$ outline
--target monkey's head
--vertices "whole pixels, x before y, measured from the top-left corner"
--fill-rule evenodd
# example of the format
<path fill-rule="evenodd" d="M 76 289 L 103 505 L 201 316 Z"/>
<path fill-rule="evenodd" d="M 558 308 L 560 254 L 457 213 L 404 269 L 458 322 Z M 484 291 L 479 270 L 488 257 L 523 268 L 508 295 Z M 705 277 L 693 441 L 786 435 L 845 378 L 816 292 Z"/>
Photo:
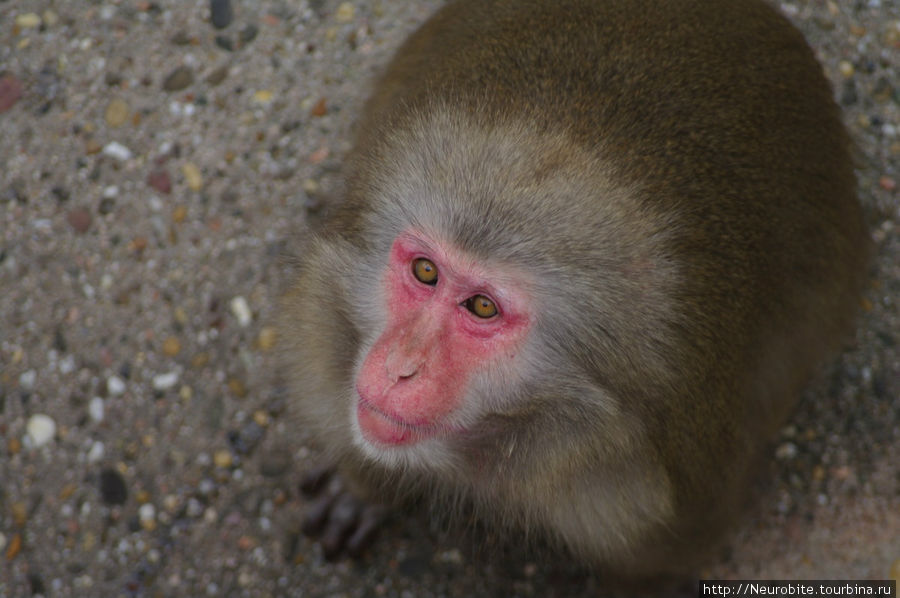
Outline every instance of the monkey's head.
<path fill-rule="evenodd" d="M 525 417 L 539 395 L 554 396 L 563 414 L 567 395 L 575 394 L 582 411 L 586 395 L 594 395 L 596 410 L 612 415 L 621 409 L 613 389 L 603 389 L 597 372 L 626 368 L 635 355 L 629 348 L 643 343 L 640 371 L 662 374 L 665 350 L 651 339 L 663 337 L 671 316 L 668 294 L 675 279 L 674 269 L 657 250 L 664 229 L 661 219 L 636 212 L 624 198 L 629 191 L 611 182 L 610 171 L 560 133 L 537 130 L 512 121 L 476 127 L 449 110 L 435 110 L 412 125 L 386 135 L 383 143 L 354 163 L 358 169 L 350 189 L 366 196 L 364 252 L 359 253 L 348 288 L 361 338 L 352 381 L 351 419 L 355 443 L 365 454 L 383 464 L 446 468 L 475 437 L 491 434 L 490 422 L 496 417 Z"/>

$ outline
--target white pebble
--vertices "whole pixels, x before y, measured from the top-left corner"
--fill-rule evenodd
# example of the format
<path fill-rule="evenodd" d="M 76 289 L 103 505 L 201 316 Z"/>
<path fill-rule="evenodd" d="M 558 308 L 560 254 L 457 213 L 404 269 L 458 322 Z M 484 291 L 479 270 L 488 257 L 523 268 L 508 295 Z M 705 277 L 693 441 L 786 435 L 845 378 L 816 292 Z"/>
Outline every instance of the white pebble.
<path fill-rule="evenodd" d="M 73 356 L 69 355 L 62 359 L 59 363 L 58 367 L 61 374 L 68 374 L 75 370 L 75 361 Z"/>
<path fill-rule="evenodd" d="M 240 326 L 245 327 L 251 323 L 252 319 L 252 313 L 245 298 L 241 296 L 237 296 L 231 300 L 230 305 L 232 312 L 237 319 Z"/>
<path fill-rule="evenodd" d="M 53 439 L 56 433 L 56 423 L 51 417 L 44 414 L 36 414 L 30 417 L 26 425 L 26 429 L 28 436 L 35 447 L 43 446 Z"/>
<path fill-rule="evenodd" d="M 105 145 L 102 151 L 103 155 L 113 158 L 120 161 L 127 161 L 133 157 L 133 153 L 129 148 L 118 142 L 112 141 Z"/>
<path fill-rule="evenodd" d="M 102 441 L 95 441 L 90 448 L 87 455 L 87 461 L 90 463 L 96 463 L 103 459 L 105 452 L 105 447 Z"/>
<path fill-rule="evenodd" d="M 103 198 L 112 199 L 116 198 L 119 194 L 119 190 L 118 186 L 111 185 L 104 188 L 102 194 Z"/>
<path fill-rule="evenodd" d="M 91 419 L 95 422 L 99 422 L 103 421 L 105 413 L 105 403 L 103 399 L 99 397 L 93 397 L 88 404 L 88 412 Z"/>
<path fill-rule="evenodd" d="M 36 370 L 29 370 L 22 373 L 19 378 L 19 384 L 24 390 L 29 391 L 33 389 L 35 384 L 36 378 Z"/>
<path fill-rule="evenodd" d="M 151 522 L 155 520 L 155 508 L 153 504 L 149 503 L 145 503 L 139 507 L 139 519 L 143 522 Z"/>
<path fill-rule="evenodd" d="M 776 456 L 778 459 L 785 460 L 794 458 L 797 454 L 798 450 L 796 444 L 789 442 L 787 442 L 780 445 L 776 450 Z"/>
<path fill-rule="evenodd" d="M 122 379 L 115 375 L 111 375 L 107 380 L 107 390 L 111 396 L 118 396 L 124 393 L 126 389 L 126 385 Z"/>
<path fill-rule="evenodd" d="M 160 374 L 153 377 L 152 383 L 154 390 L 163 391 L 170 389 L 177 384 L 179 377 L 178 372 L 169 372 L 164 374 Z"/>
<path fill-rule="evenodd" d="M 187 503 L 186 509 L 186 513 L 189 517 L 196 518 L 202 515 L 204 508 L 202 503 L 198 500 L 194 498 L 190 498 Z"/>

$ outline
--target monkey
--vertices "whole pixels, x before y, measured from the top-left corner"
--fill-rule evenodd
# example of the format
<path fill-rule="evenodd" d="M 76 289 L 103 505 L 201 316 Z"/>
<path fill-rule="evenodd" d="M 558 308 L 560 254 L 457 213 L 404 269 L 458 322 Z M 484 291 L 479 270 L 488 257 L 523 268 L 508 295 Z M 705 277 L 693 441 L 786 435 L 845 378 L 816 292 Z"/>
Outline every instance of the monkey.
<path fill-rule="evenodd" d="M 825 75 L 799 30 L 763 0 L 450 0 L 404 42 L 376 82 L 355 128 L 355 143 L 344 160 L 342 200 L 306 243 L 279 317 L 284 367 L 292 392 L 290 404 L 347 484 L 347 494 L 381 506 L 421 500 L 440 505 L 466 504 L 481 522 L 500 533 L 540 538 L 609 575 L 637 579 L 694 571 L 732 526 L 769 442 L 791 412 L 806 382 L 852 330 L 855 307 L 863 291 L 869 248 L 846 131 Z M 320 507 L 312 527 L 328 526 L 329 510 L 337 513 L 331 544 L 357 544 L 353 521 L 368 533 L 375 525 L 350 503 Z"/>

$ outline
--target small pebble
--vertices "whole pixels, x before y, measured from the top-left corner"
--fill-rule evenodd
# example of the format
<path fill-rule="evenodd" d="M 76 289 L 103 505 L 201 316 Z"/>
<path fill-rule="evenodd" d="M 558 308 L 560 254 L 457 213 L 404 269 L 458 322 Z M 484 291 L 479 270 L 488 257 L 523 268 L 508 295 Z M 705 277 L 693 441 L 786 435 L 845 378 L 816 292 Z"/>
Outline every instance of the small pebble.
<path fill-rule="evenodd" d="M 340 23 L 347 23 L 353 20 L 355 13 L 355 6 L 350 2 L 344 2 L 339 5 L 335 15 L 336 20 Z"/>
<path fill-rule="evenodd" d="M 7 111 L 18 101 L 22 94 L 22 85 L 20 81 L 11 75 L 0 77 L 0 113 Z"/>
<path fill-rule="evenodd" d="M 13 523 L 18 527 L 24 527 L 28 519 L 28 509 L 25 503 L 21 501 L 15 501 L 10 507 L 10 511 L 13 519 Z"/>
<path fill-rule="evenodd" d="M 181 506 L 181 502 L 178 496 L 173 494 L 167 494 L 163 499 L 162 503 L 164 510 L 170 514 L 176 514 Z"/>
<path fill-rule="evenodd" d="M 226 51 L 231 52 L 234 50 L 234 44 L 232 40 L 229 36 L 222 34 L 215 36 L 214 41 L 217 46 Z"/>
<path fill-rule="evenodd" d="M 148 502 L 140 505 L 138 512 L 138 516 L 142 523 L 148 521 L 155 521 L 156 514 L 154 505 Z"/>
<path fill-rule="evenodd" d="M 258 336 L 257 341 L 258 346 L 262 351 L 267 352 L 271 350 L 275 345 L 277 336 L 276 329 L 270 326 L 266 326 L 261 329 Z"/>
<path fill-rule="evenodd" d="M 179 377 L 178 372 L 169 372 L 164 374 L 160 374 L 153 377 L 152 382 L 154 390 L 161 391 L 169 390 L 177 384 Z"/>
<path fill-rule="evenodd" d="M 242 44 L 247 44 L 253 41 L 257 37 L 259 30 L 255 25 L 251 23 L 242 28 L 239 34 L 239 38 Z"/>
<path fill-rule="evenodd" d="M 183 223 L 187 215 L 187 208 L 183 205 L 178 205 L 173 209 L 172 216 L 172 221 L 177 224 Z M 180 323 L 185 324 L 187 321 L 187 317 L 183 309 L 180 312 L 176 309 L 176 318 Z"/>
<path fill-rule="evenodd" d="M 5 548 L 7 544 L 7 540 L 5 535 L 1 532 L 0 533 L 0 551 L 1 551 Z"/>
<path fill-rule="evenodd" d="M 194 191 L 198 191 L 202 189 L 203 185 L 203 177 L 198 167 L 191 162 L 186 162 L 182 167 L 182 172 L 189 188 Z"/>
<path fill-rule="evenodd" d="M 36 414 L 30 417 L 26 425 L 26 429 L 28 436 L 35 447 L 43 446 L 53 439 L 56 433 L 56 423 L 51 417 L 44 414 Z"/>
<path fill-rule="evenodd" d="M 269 425 L 270 421 L 269 415 L 266 411 L 262 410 L 255 410 L 252 416 L 253 420 L 257 425 L 261 427 L 265 427 Z"/>
<path fill-rule="evenodd" d="M 216 467 L 223 468 L 228 468 L 232 465 L 233 461 L 232 455 L 229 450 L 224 449 L 220 449 L 215 452 L 213 456 L 213 462 Z"/>
<path fill-rule="evenodd" d="M 193 83 L 194 77 L 193 72 L 188 66 L 180 66 L 171 72 L 165 79 L 162 86 L 164 90 L 170 92 L 183 90 Z"/>
<path fill-rule="evenodd" d="M 240 379 L 236 378 L 230 378 L 227 383 L 228 388 L 232 394 L 239 398 L 244 398 L 247 394 L 247 390 L 246 386 Z"/>
<path fill-rule="evenodd" d="M 245 327 L 249 325 L 252 321 L 252 313 L 245 298 L 241 296 L 236 296 L 230 302 L 230 306 L 232 313 L 237 319 L 240 326 Z"/>
<path fill-rule="evenodd" d="M 70 226 L 78 233 L 83 234 L 89 230 L 92 222 L 92 217 L 89 210 L 85 208 L 76 208 L 68 212 L 67 216 L 67 220 Z"/>
<path fill-rule="evenodd" d="M 224 29 L 232 22 L 233 16 L 233 12 L 230 0 L 211 0 L 210 4 L 211 16 L 211 23 L 218 29 Z"/>
<path fill-rule="evenodd" d="M 48 27 L 52 27 L 59 23 L 59 19 L 58 15 L 53 11 L 49 9 L 45 9 L 42 14 L 43 23 Z"/>
<path fill-rule="evenodd" d="M 102 151 L 103 155 L 105 155 L 120 161 L 126 161 L 132 158 L 133 154 L 129 148 L 118 142 L 114 141 L 103 146 Z"/>
<path fill-rule="evenodd" d="M 100 202 L 98 208 L 98 212 L 102 215 L 107 215 L 113 212 L 115 205 L 115 201 L 113 198 L 105 197 Z"/>
<path fill-rule="evenodd" d="M 838 67 L 841 75 L 847 78 L 852 77 L 855 71 L 854 67 L 852 63 L 846 60 L 841 60 Z"/>
<path fill-rule="evenodd" d="M 22 539 L 21 534 L 17 533 L 13 535 L 11 542 L 10 541 L 6 551 L 5 556 L 7 560 L 11 560 L 15 558 L 21 550 L 22 544 Z"/>
<path fill-rule="evenodd" d="M 887 191 L 893 191 L 897 188 L 897 184 L 895 180 L 888 176 L 884 175 L 879 178 L 879 184 L 881 188 Z"/>
<path fill-rule="evenodd" d="M 17 15 L 15 19 L 15 24 L 22 29 L 27 29 L 36 28 L 40 26 L 42 22 L 41 17 L 35 13 L 22 13 L 24 14 Z"/>
<path fill-rule="evenodd" d="M 794 458 L 797 454 L 797 446 L 793 443 L 787 442 L 780 445 L 776 450 L 776 458 L 782 460 L 786 460 Z"/>
<path fill-rule="evenodd" d="M 60 373 L 64 375 L 68 374 L 74 371 L 76 367 L 74 356 L 69 355 L 60 360 L 58 368 Z"/>
<path fill-rule="evenodd" d="M 325 98 L 321 98 L 313 107 L 310 112 L 311 116 L 317 117 L 321 117 L 327 114 L 327 106 Z"/>
<path fill-rule="evenodd" d="M 206 83 L 212 86 L 216 86 L 220 84 L 227 76 L 229 72 L 229 68 L 228 65 L 222 65 L 209 73 L 206 78 Z"/>
<path fill-rule="evenodd" d="M 21 442 L 18 438 L 14 437 L 10 437 L 7 442 L 7 450 L 10 455 L 15 455 L 19 453 L 21 449 Z"/>
<path fill-rule="evenodd" d="M 93 155 L 99 153 L 103 150 L 103 146 L 96 139 L 90 138 L 85 143 L 85 153 L 88 155 Z"/>
<path fill-rule="evenodd" d="M 105 113 L 105 119 L 107 124 L 112 127 L 119 127 L 126 123 L 128 119 L 130 111 L 130 108 L 127 102 L 120 98 L 113 98 L 107 106 Z"/>
<path fill-rule="evenodd" d="M 893 580 L 900 584 L 900 558 L 895 559 L 890 567 L 888 574 L 889 579 Z"/>
<path fill-rule="evenodd" d="M 458 565 L 463 564 L 463 556 L 459 549 L 451 549 L 440 553 L 438 558 L 440 562 Z M 526 565 L 526 576 L 534 576 L 533 573 L 529 575 L 527 569 L 528 565 Z"/>
<path fill-rule="evenodd" d="M 92 442 L 92 444 L 86 456 L 87 462 L 92 464 L 97 463 L 101 461 L 105 455 L 105 446 L 103 442 L 99 441 Z"/>
<path fill-rule="evenodd" d="M 265 105 L 270 103 L 273 97 L 273 92 L 270 90 L 259 90 L 254 93 L 253 98 L 253 102 L 257 104 Z"/>
<path fill-rule="evenodd" d="M 19 376 L 19 384 L 24 390 L 28 391 L 33 390 L 36 380 L 36 371 L 32 369 L 24 372 Z"/>
<path fill-rule="evenodd" d="M 94 422 L 102 422 L 105 411 L 105 405 L 103 400 L 99 397 L 93 397 L 88 403 L 88 414 Z"/>
<path fill-rule="evenodd" d="M 166 356 L 173 357 L 179 353 L 181 349 L 180 341 L 175 337 L 171 336 L 167 337 L 163 343 L 163 352 Z"/>
<path fill-rule="evenodd" d="M 330 149 L 326 146 L 325 146 L 318 149 L 311 153 L 309 157 L 309 161 L 313 164 L 318 164 L 324 161 L 328 157 L 330 153 Z"/>
<path fill-rule="evenodd" d="M 126 389 L 126 385 L 122 379 L 115 375 L 111 375 L 107 380 L 107 388 L 109 395 L 114 396 L 118 396 L 124 393 Z"/>
<path fill-rule="evenodd" d="M 185 30 L 180 30 L 173 35 L 169 40 L 175 45 L 182 46 L 189 45 L 192 41 L 191 37 Z"/>
<path fill-rule="evenodd" d="M 172 188 L 171 179 L 167 171 L 163 169 L 155 169 L 148 174 L 147 183 L 149 186 L 161 193 L 167 194 L 171 193 Z"/>
<path fill-rule="evenodd" d="M 127 487 L 124 479 L 119 472 L 112 468 L 106 468 L 101 471 L 99 482 L 101 497 L 106 504 L 117 505 L 125 504 L 128 494 Z"/>

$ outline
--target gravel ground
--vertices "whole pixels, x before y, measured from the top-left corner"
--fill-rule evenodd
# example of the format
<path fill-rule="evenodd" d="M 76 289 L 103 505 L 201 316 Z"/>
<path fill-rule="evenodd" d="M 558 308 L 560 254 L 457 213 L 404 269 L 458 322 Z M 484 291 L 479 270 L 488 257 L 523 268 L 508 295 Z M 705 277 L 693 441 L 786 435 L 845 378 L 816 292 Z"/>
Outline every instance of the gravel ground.
<path fill-rule="evenodd" d="M 6 0 L 0 8 L 0 596 L 600 596 L 599 579 L 551 556 L 489 554 L 491 543 L 444 533 L 417 516 L 393 518 L 370 551 L 356 562 L 326 563 L 318 546 L 297 533 L 305 502 L 296 489 L 299 476 L 316 461 L 290 411 L 275 366 L 271 317 L 291 270 L 285 259 L 332 189 L 353 121 L 371 79 L 405 35 L 440 4 L 436 1 L 238 0 L 212 15 L 208 0 L 93 0 L 85 2 Z M 859 185 L 878 250 L 857 333 L 846 351 L 811 385 L 795 418 L 776 441 L 768 477 L 732 544 L 703 574 L 712 578 L 900 578 L 900 213 L 897 188 L 900 172 L 900 4 L 895 0 L 793 0 L 780 5 L 817 49 L 859 148 Z"/>

